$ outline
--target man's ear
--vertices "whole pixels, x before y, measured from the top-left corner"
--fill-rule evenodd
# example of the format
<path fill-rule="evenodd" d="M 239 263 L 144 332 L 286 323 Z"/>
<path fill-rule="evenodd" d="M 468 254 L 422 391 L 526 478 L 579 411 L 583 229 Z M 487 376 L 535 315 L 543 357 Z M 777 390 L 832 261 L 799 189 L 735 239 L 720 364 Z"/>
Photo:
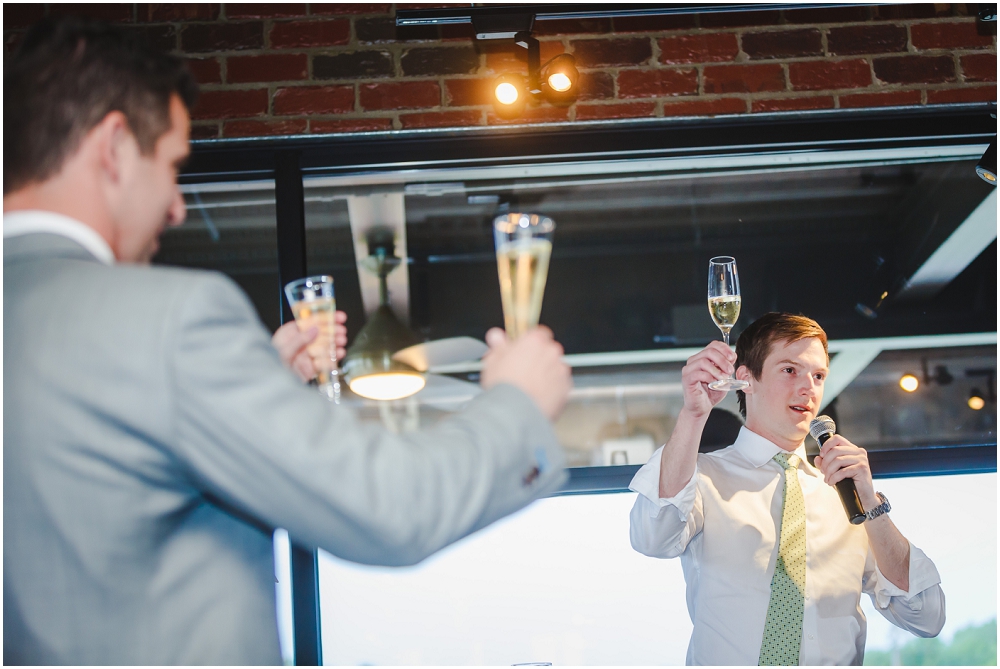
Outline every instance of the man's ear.
<path fill-rule="evenodd" d="M 133 158 L 133 154 L 138 154 L 138 145 L 125 116 L 119 111 L 111 111 L 85 137 L 84 142 L 94 142 L 100 169 L 111 182 L 117 183 L 122 180 L 124 171 Z"/>
<path fill-rule="evenodd" d="M 752 394 L 754 391 L 754 380 L 748 369 L 745 365 L 740 365 L 735 372 L 735 377 L 740 380 L 744 380 L 749 383 L 748 387 L 744 388 L 743 391 L 746 394 Z"/>

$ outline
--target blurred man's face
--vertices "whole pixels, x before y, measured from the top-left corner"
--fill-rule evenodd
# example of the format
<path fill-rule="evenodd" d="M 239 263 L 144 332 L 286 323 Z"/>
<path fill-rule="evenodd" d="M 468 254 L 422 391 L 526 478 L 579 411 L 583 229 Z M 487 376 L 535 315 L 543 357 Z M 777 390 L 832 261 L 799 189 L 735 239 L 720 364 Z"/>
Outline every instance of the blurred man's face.
<path fill-rule="evenodd" d="M 764 363 L 760 379 L 754 379 L 742 366 L 740 377 L 748 380 L 751 385 L 745 390 L 747 399 L 747 427 L 781 447 L 791 450 L 804 440 L 809 431 L 809 423 L 817 416 L 823 397 L 823 387 L 828 371 L 828 358 L 821 341 L 816 338 L 807 338 L 792 343 L 780 341 L 773 345 Z"/>
<path fill-rule="evenodd" d="M 115 212 L 116 242 L 114 246 L 118 261 L 148 263 L 159 248 L 158 237 L 168 225 L 181 225 L 186 214 L 184 201 L 177 184 L 178 173 L 189 152 L 190 119 L 186 107 L 178 96 L 174 95 L 170 103 L 171 126 L 156 142 L 154 151 L 149 155 L 138 154 L 124 178 L 123 196 Z"/>

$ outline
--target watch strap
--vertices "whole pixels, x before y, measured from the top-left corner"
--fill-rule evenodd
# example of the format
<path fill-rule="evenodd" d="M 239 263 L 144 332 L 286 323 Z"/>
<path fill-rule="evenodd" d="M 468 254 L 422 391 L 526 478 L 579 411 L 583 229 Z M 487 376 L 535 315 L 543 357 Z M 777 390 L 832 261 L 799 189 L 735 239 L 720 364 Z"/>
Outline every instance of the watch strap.
<path fill-rule="evenodd" d="M 889 512 L 891 510 L 891 506 L 888 500 L 884 494 L 880 492 L 876 492 L 876 494 L 881 501 L 881 504 L 869 510 L 865 513 L 866 520 L 872 520 L 879 516 Z"/>

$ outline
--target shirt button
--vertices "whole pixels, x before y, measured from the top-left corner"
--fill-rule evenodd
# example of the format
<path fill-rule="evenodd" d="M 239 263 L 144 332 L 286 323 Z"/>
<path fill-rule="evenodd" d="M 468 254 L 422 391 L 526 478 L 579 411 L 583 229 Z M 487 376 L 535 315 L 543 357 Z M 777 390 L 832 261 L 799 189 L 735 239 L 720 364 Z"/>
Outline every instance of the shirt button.
<path fill-rule="evenodd" d="M 811 634 L 809 634 L 808 637 L 810 640 L 814 640 L 814 636 Z"/>

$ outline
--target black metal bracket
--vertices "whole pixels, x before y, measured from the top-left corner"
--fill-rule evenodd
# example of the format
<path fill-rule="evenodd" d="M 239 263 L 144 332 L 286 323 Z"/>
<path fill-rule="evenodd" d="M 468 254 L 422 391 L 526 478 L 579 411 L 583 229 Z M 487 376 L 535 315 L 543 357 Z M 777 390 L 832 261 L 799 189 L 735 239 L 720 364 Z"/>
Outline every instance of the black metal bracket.
<path fill-rule="evenodd" d="M 541 66 L 540 61 L 540 46 L 539 41 L 530 34 L 531 33 L 526 31 L 517 33 L 514 38 L 515 44 L 519 47 L 526 49 L 527 53 L 528 75 L 528 91 L 533 95 L 538 95 L 542 92 L 541 88 L 540 73 Z"/>
<path fill-rule="evenodd" d="M 534 14 L 525 12 L 522 6 L 519 11 L 514 13 L 477 13 L 470 16 L 477 38 L 482 40 L 493 39 L 504 39 L 515 38 L 517 34 L 526 32 L 530 33 L 534 24 Z M 397 15 L 397 25 L 411 25 L 409 24 L 400 24 Z"/>
<path fill-rule="evenodd" d="M 296 150 L 275 151 L 274 166 L 279 281 L 277 288 L 282 306 L 282 323 L 292 319 L 291 309 L 283 295 L 283 287 L 286 283 L 305 277 L 307 273 L 304 207 L 304 195 L 301 164 L 301 152 Z M 317 550 L 300 547 L 291 537 L 291 580 L 294 648 L 294 664 L 302 666 L 322 666 L 322 642 L 320 624 L 320 609 Z"/>

